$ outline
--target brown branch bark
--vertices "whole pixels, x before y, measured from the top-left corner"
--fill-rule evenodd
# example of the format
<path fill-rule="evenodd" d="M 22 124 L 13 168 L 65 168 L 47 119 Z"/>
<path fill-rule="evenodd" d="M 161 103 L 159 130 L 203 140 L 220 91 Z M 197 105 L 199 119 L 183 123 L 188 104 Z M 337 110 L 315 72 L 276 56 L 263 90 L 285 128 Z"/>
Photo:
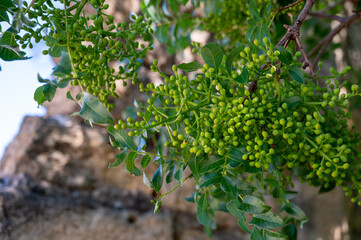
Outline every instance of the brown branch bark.
<path fill-rule="evenodd" d="M 318 53 L 315 59 L 314 58 L 314 62 L 313 66 L 315 67 L 320 59 L 320 58 L 336 34 L 337 34 L 344 28 L 346 27 L 353 22 L 361 17 L 361 12 L 357 12 L 352 15 L 343 19 L 343 21 L 334 29 L 320 42 L 312 49 L 308 55 L 308 57 L 312 56 L 313 55 L 318 51 Z M 302 66 L 305 67 L 305 66 L 306 65 Z"/>
<path fill-rule="evenodd" d="M 297 0 L 296 2 L 288 5 L 277 10 L 277 12 L 279 12 L 292 7 L 300 3 L 301 2 L 305 1 L 303 0 Z"/>
<path fill-rule="evenodd" d="M 285 43 L 289 40 L 294 40 L 295 35 L 296 36 L 299 36 L 299 29 L 309 13 L 310 10 L 316 1 L 317 0 L 307 0 L 307 1 L 304 7 L 297 18 L 293 26 L 289 26 L 285 28 L 287 28 L 287 31 L 283 38 L 277 43 L 276 47 L 279 46 L 285 46 Z"/>
<path fill-rule="evenodd" d="M 294 26 L 290 26 L 284 25 L 287 29 L 287 31 L 283 38 L 276 44 L 275 48 L 279 46 L 283 46 L 286 47 L 291 40 L 294 40 L 298 48 L 303 49 L 302 45 L 300 44 L 299 37 L 299 29 L 305 20 L 314 4 L 315 4 L 316 0 L 306 0 L 306 3 L 304 7 L 298 16 L 297 19 L 293 25 Z M 252 81 L 249 87 L 249 89 L 250 93 L 254 92 L 257 88 L 257 81 Z M 304 0 L 297 0 L 296 2 L 285 7 L 283 8 L 285 9 L 289 7 L 293 6 L 303 1 Z M 312 65 L 309 64 L 312 73 L 315 78 L 314 72 L 312 68 Z M 304 52 L 304 51 L 301 52 L 304 53 L 305 60 L 306 58 L 308 62 L 307 54 L 306 56 Z"/>
<path fill-rule="evenodd" d="M 315 17 L 323 18 L 326 19 L 333 20 L 341 22 L 344 21 L 345 18 L 343 17 L 339 17 L 341 16 L 327 14 L 323 12 L 312 12 L 308 15 Z"/>

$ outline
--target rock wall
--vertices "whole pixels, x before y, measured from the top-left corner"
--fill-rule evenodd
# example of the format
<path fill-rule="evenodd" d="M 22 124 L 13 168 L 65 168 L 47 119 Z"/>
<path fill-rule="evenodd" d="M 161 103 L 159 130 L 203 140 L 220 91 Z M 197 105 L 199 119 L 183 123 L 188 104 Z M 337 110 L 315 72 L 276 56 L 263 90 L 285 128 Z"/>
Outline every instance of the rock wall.
<path fill-rule="evenodd" d="M 141 177 L 131 176 L 122 166 L 112 169 L 108 169 L 108 165 L 118 152 L 108 144 L 108 136 L 105 129 L 98 127 L 91 128 L 79 119 L 58 115 L 44 118 L 36 117 L 26 117 L 16 138 L 7 148 L 0 165 L 0 239 L 9 240 L 15 239 L 58 240 L 72 239 L 76 240 L 103 239 L 141 240 L 145 239 L 184 240 L 208 239 L 196 219 L 193 204 L 187 203 L 182 199 L 193 189 L 191 184 L 178 191 L 171 197 L 166 199 L 160 214 L 153 215 L 153 206 L 150 202 L 153 196 L 153 192 L 143 184 Z M 219 218 L 219 228 L 215 233 L 214 239 L 243 239 L 243 234 L 235 224 L 236 220 L 228 217 Z"/>

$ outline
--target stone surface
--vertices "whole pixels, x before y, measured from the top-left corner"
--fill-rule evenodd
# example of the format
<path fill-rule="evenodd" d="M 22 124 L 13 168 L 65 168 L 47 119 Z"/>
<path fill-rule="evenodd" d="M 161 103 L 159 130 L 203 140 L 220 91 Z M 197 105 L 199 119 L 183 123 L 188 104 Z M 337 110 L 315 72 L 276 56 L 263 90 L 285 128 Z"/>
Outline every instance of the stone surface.
<path fill-rule="evenodd" d="M 7 147 L 0 165 L 0 175 L 4 176 L 15 175 L 19 173 L 26 173 L 33 177 L 39 181 L 48 181 L 57 186 L 72 189 L 93 189 L 105 185 L 116 186 L 122 189 L 128 189 L 139 190 L 145 192 L 150 192 L 150 190 L 142 184 L 142 179 L 131 176 L 125 169 L 121 168 L 108 169 L 108 164 L 114 160 L 114 156 L 120 152 L 109 145 L 106 129 L 99 127 L 92 128 L 78 119 L 65 116 L 58 115 L 49 118 L 31 117 L 25 118 L 18 135 L 11 144 Z"/>
<path fill-rule="evenodd" d="M 15 239 L 60 239 L 130 239 L 138 240 L 147 239 L 172 239 L 176 240 L 191 239 L 208 239 L 201 225 L 197 222 L 195 214 L 195 205 L 184 201 L 184 198 L 194 191 L 193 183 L 189 181 L 168 197 L 164 201 L 160 214 L 153 215 L 153 205 L 149 202 L 153 196 L 153 192 L 143 184 L 141 177 L 133 177 L 122 166 L 112 169 L 106 168 L 118 151 L 109 146 L 107 133 L 102 127 L 96 127 L 92 128 L 75 118 L 58 115 L 46 118 L 34 117 L 26 117 L 17 136 L 8 147 L 0 164 L 0 239 L 10 240 Z M 241 239 L 242 231 L 237 227 L 235 219 L 220 214 L 218 221 L 218 228 L 214 234 L 214 239 L 218 240 L 227 239 Z M 164 187 L 164 191 L 170 190 L 174 185 Z M 156 169 L 150 165 L 150 172 Z"/>

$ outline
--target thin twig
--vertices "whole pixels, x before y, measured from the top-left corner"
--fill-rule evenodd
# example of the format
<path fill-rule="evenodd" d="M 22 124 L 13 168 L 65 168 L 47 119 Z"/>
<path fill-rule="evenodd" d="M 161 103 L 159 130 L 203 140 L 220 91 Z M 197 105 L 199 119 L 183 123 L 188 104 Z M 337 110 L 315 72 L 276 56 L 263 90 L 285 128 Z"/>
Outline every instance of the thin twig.
<path fill-rule="evenodd" d="M 296 46 L 300 48 L 300 49 L 304 49 L 300 43 L 299 38 L 299 29 L 305 20 L 314 4 L 317 0 L 307 0 L 305 5 L 304 7 L 298 16 L 297 19 L 293 25 L 294 26 L 289 26 L 285 25 L 283 26 L 287 28 L 287 31 L 283 38 L 276 44 L 275 49 L 279 46 L 287 47 L 287 46 L 292 39 L 296 42 Z M 252 81 L 249 87 L 249 90 L 251 93 L 257 89 L 257 81 Z M 293 6 L 303 1 L 304 0 L 297 0 L 296 2 L 285 7 L 288 7 Z M 311 73 L 312 73 L 315 79 L 315 75 L 311 65 L 308 63 L 310 66 Z M 306 61 L 308 61 L 308 59 L 304 51 L 303 51 Z"/>
<path fill-rule="evenodd" d="M 276 47 L 279 46 L 285 46 L 286 42 L 287 42 L 290 40 L 294 39 L 295 34 L 299 34 L 299 29 L 309 13 L 310 10 L 314 4 L 316 0 L 307 0 L 307 1 L 303 9 L 300 13 L 296 21 L 293 26 L 288 26 L 286 27 L 288 31 L 286 33 L 282 39 L 277 43 Z"/>
<path fill-rule="evenodd" d="M 312 56 L 313 55 L 318 51 L 318 53 L 314 61 L 314 66 L 316 66 L 320 58 L 336 34 L 338 34 L 342 29 L 346 27 L 350 24 L 361 17 L 361 12 L 357 12 L 352 15 L 348 17 L 344 18 L 344 20 L 334 29 L 321 41 L 309 52 L 308 57 Z M 304 65 L 303 68 L 305 65 L 304 63 Z"/>
<path fill-rule="evenodd" d="M 343 17 L 339 17 L 341 16 L 327 14 L 323 12 L 312 12 L 308 15 L 315 17 L 323 18 L 331 20 L 339 21 L 340 22 L 344 21 L 345 18 Z"/>
<path fill-rule="evenodd" d="M 301 52 L 305 59 L 305 62 L 310 65 L 309 67 L 312 75 L 315 80 L 316 76 L 316 75 L 314 71 L 314 66 L 313 68 L 310 64 L 310 62 L 304 49 L 305 48 L 303 48 L 298 36 L 295 39 L 296 44 L 299 48 Z"/>
<path fill-rule="evenodd" d="M 311 72 L 314 79 L 316 76 L 314 70 L 305 52 L 299 39 L 299 30 L 302 24 L 305 20 L 308 15 L 310 10 L 316 1 L 317 0 L 308 0 L 296 20 L 293 26 L 289 26 L 285 25 L 284 26 L 287 30 L 286 34 L 284 36 L 279 42 L 276 46 L 276 47 L 281 46 L 287 47 L 287 46 L 290 41 L 290 40 L 294 40 L 296 45 L 301 51 L 304 57 L 306 62 L 306 66 L 309 66 Z"/>
<path fill-rule="evenodd" d="M 279 12 L 292 7 L 300 3 L 301 2 L 305 1 L 303 0 L 297 0 L 296 2 L 288 5 L 277 10 L 277 12 Z"/>
<path fill-rule="evenodd" d="M 28 7 L 25 11 L 24 13 L 25 15 L 32 6 L 35 2 L 35 0 L 32 0 L 32 1 Z"/>

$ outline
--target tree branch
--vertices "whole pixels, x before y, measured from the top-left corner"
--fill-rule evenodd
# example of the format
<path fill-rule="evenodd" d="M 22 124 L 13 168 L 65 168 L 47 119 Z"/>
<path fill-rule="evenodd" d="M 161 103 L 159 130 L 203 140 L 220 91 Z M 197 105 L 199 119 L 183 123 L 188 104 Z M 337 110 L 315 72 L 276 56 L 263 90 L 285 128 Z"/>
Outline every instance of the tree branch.
<path fill-rule="evenodd" d="M 310 10 L 313 6 L 316 1 L 317 0 L 307 0 L 307 1 L 304 7 L 297 18 L 297 19 L 293 25 L 294 26 L 290 26 L 284 25 L 284 26 L 287 30 L 286 34 L 284 36 L 275 47 L 282 46 L 286 47 L 288 44 L 290 40 L 294 40 L 297 47 L 300 48 L 306 62 L 306 67 L 309 66 L 311 72 L 314 79 L 316 77 L 314 72 L 313 65 L 311 65 L 307 56 L 303 48 L 299 39 L 299 30 L 302 24 L 305 20 L 306 18 L 309 14 Z"/>
<path fill-rule="evenodd" d="M 318 53 L 314 61 L 313 67 L 314 66 L 316 66 L 322 55 L 336 34 L 338 34 L 342 29 L 346 27 L 353 22 L 361 17 L 361 12 L 357 12 L 352 15 L 343 19 L 343 21 L 334 29 L 320 42 L 312 49 L 308 55 L 308 57 L 312 56 L 313 55 L 318 51 Z M 304 68 L 308 66 L 304 64 L 303 68 Z"/>
<path fill-rule="evenodd" d="M 299 37 L 299 29 L 304 21 L 308 15 L 310 10 L 313 6 L 316 1 L 317 0 L 307 0 L 305 5 L 304 7 L 298 16 L 297 19 L 293 25 L 294 26 L 290 26 L 284 25 L 287 29 L 287 31 L 283 38 L 276 44 L 275 48 L 279 46 L 283 46 L 286 47 L 290 41 L 290 40 L 294 40 L 297 46 L 301 49 L 303 49 L 302 45 L 300 44 Z M 257 81 L 254 81 L 250 83 L 249 89 L 250 93 L 254 92 L 257 88 Z M 280 11 L 293 6 L 303 1 L 304 0 L 297 0 L 296 2 L 285 7 L 281 10 Z M 313 73 L 315 79 L 315 77 L 314 72 L 311 65 L 309 65 L 312 73 Z M 303 50 L 302 53 L 304 53 L 305 58 L 308 61 L 307 55 L 306 55 Z"/>
<path fill-rule="evenodd" d="M 296 2 L 288 5 L 277 10 L 277 12 L 279 12 L 292 7 L 298 4 L 299 3 L 305 1 L 303 0 L 297 0 Z"/>
<path fill-rule="evenodd" d="M 306 18 L 309 13 L 310 10 L 316 1 L 317 0 L 307 0 L 307 1 L 303 9 L 300 13 L 295 22 L 293 26 L 287 26 L 287 31 L 283 38 L 277 43 L 276 47 L 279 46 L 285 46 L 285 43 L 290 40 L 293 40 L 295 36 L 299 36 L 299 29 L 302 24 Z"/>
<path fill-rule="evenodd" d="M 338 16 L 334 15 L 327 14 L 323 12 L 313 12 L 308 15 L 315 17 L 323 18 L 331 20 L 339 21 L 340 22 L 344 21 L 345 18 L 343 17 Z"/>

